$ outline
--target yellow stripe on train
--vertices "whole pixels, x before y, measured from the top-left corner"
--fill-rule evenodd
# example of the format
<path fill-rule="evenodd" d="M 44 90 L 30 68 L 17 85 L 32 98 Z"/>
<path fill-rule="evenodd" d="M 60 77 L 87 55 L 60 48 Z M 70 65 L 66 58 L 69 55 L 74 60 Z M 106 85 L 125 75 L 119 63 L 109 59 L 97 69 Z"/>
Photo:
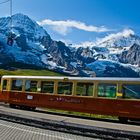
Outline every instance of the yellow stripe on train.
<path fill-rule="evenodd" d="M 117 93 L 117 97 L 122 97 L 124 95 L 121 93 Z"/>

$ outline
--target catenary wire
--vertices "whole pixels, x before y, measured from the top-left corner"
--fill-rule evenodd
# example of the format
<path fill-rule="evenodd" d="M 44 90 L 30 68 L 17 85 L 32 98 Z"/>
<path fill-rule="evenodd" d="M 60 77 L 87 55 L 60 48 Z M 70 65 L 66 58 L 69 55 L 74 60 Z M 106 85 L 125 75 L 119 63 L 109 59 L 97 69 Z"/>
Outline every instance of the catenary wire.
<path fill-rule="evenodd" d="M 0 2 L 0 4 L 4 4 L 10 1 L 11 0 L 5 0 L 7 1 Z"/>

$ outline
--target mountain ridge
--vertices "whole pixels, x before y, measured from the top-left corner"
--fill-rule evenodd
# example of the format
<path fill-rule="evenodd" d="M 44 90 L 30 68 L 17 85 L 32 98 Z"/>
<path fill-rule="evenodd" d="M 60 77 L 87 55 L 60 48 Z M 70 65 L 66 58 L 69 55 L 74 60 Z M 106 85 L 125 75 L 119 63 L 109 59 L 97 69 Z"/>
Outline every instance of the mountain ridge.
<path fill-rule="evenodd" d="M 61 41 L 54 41 L 44 28 L 39 25 L 35 21 L 31 19 L 27 16 L 22 14 L 16 14 L 12 16 L 13 27 L 12 25 L 12 30 L 15 34 L 17 36 L 14 42 L 13 46 L 7 46 L 6 41 L 7 35 L 9 31 L 10 17 L 0 18 L 0 67 L 3 65 L 7 65 L 11 63 L 21 63 L 29 65 L 33 65 L 44 69 L 48 69 L 53 70 L 71 75 L 84 76 L 94 76 L 96 69 L 90 66 L 100 62 L 107 61 L 111 63 L 103 63 L 107 65 L 109 64 L 112 65 L 114 64 L 114 67 L 109 68 L 110 72 L 108 75 L 104 74 L 104 76 L 115 76 L 115 69 L 120 69 L 120 76 L 127 76 L 124 69 L 132 71 L 127 75 L 130 77 L 139 77 L 138 73 L 133 67 L 137 64 L 139 69 L 139 63 L 138 59 L 140 54 L 135 55 L 137 56 L 135 59 L 134 55 L 140 51 L 138 48 L 140 48 L 140 38 L 135 35 L 133 31 L 129 30 L 130 35 L 124 29 L 123 33 L 127 35 L 123 38 L 121 37 L 119 38 L 120 33 L 117 33 L 118 39 L 116 44 L 115 40 L 110 40 L 106 43 L 105 41 L 101 44 L 97 46 L 87 47 L 71 48 Z M 132 66 L 125 67 L 120 63 L 128 64 L 130 61 Z M 132 46 L 137 43 L 137 48 Z M 106 69 L 104 69 L 102 73 L 105 73 Z M 127 59 L 128 54 L 129 56 L 129 60 L 125 60 Z M 133 56 L 130 55 L 131 52 L 133 52 Z M 126 56 L 125 52 L 128 51 Z M 122 44 L 126 44 L 124 47 Z M 123 42 L 121 43 L 119 41 Z M 115 64 L 118 63 L 118 65 Z M 100 74 L 97 75 L 100 76 Z M 103 69 L 99 70 L 100 71 Z"/>

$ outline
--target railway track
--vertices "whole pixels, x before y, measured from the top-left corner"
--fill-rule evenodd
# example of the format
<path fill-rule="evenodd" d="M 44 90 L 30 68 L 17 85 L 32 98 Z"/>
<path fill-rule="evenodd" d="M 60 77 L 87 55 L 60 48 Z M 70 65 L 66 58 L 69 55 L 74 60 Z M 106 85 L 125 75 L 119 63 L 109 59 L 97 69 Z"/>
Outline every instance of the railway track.
<path fill-rule="evenodd" d="M 72 122 L 66 121 L 66 119 L 64 118 L 60 120 L 59 119 L 57 120 L 50 119 L 46 117 L 40 117 L 40 114 L 44 114 L 45 116 L 45 112 L 39 111 L 35 112 L 23 111 L 19 111 L 23 113 L 19 113 L 16 109 L 12 109 L 12 111 L 6 111 L 9 109 L 1 109 L 0 107 L 0 119 L 14 122 L 36 127 L 53 130 L 63 132 L 79 135 L 95 138 L 106 139 L 125 139 L 140 139 L 140 132 L 131 131 L 125 130 L 113 129 L 102 127 L 92 126 L 86 125 L 88 124 L 83 125 L 81 122 L 81 124 L 77 124 Z M 38 117 L 33 115 L 32 117 L 32 113 L 37 113 L 38 115 Z M 58 118 L 59 118 L 58 114 L 53 116 L 58 116 Z M 27 112 L 26 114 L 23 112 Z M 41 112 L 43 113 L 38 113 Z"/>
<path fill-rule="evenodd" d="M 76 118 L 84 119 L 98 121 L 108 122 L 115 123 L 120 123 L 120 122 L 119 119 L 115 118 L 117 119 L 106 118 L 108 117 L 104 118 L 100 118 L 87 116 L 77 115 L 65 113 L 63 113 L 52 111 L 47 111 L 46 109 L 46 111 L 43 109 L 35 109 L 37 110 L 33 110 L 33 112 L 41 113 L 48 114 L 56 115 L 69 117 Z M 136 120 L 125 122 L 121 122 L 123 125 L 123 123 L 126 124 L 132 125 L 136 125 L 140 126 L 140 120 L 136 119 L 138 120 Z"/>

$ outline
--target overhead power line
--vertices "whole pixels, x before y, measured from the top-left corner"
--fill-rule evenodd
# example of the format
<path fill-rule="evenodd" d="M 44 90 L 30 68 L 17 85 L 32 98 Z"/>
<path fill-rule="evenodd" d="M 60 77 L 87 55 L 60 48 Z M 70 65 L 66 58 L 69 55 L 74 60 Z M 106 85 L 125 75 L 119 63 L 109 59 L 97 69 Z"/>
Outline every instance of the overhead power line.
<path fill-rule="evenodd" d="M 6 0 L 2 2 L 0 2 L 0 5 L 10 2 L 10 30 L 9 35 L 7 40 L 7 44 L 11 46 L 13 45 L 13 41 L 12 32 L 12 0 Z"/>
<path fill-rule="evenodd" d="M 4 4 L 10 1 L 11 0 L 5 0 L 7 1 L 0 2 L 0 4 Z"/>
<path fill-rule="evenodd" d="M 10 27 L 11 25 L 11 32 L 12 30 L 12 0 L 8 0 L 10 1 L 10 14 L 11 20 L 10 25 L 11 23 Z"/>
<path fill-rule="evenodd" d="M 10 27 L 12 31 L 12 0 L 6 0 L 2 2 L 0 2 L 0 6 L 2 4 L 8 3 L 6 2 L 10 2 L 10 19 L 11 17 L 10 23 Z"/>

